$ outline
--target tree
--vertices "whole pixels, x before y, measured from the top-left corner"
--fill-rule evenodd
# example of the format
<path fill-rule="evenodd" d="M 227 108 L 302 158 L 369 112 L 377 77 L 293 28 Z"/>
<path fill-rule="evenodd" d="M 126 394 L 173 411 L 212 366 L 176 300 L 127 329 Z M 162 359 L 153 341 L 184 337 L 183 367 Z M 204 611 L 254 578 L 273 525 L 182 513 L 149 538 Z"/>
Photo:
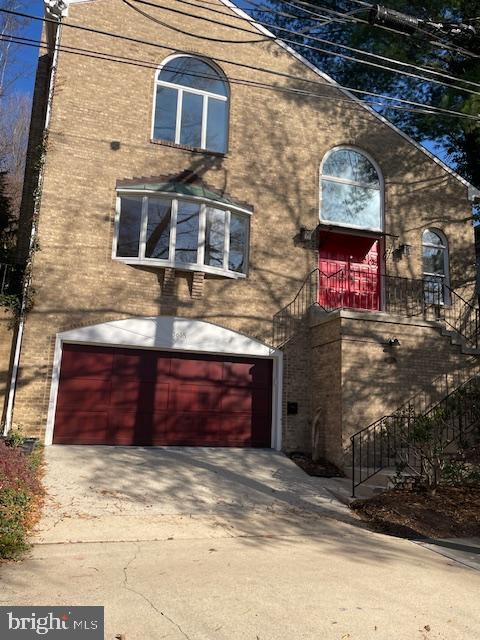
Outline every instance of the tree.
<path fill-rule="evenodd" d="M 17 220 L 19 213 L 22 194 L 26 155 L 28 142 L 31 102 L 30 97 L 22 93 L 15 93 L 3 99 L 4 108 L 0 112 L 0 157 L 3 161 L 2 169 L 6 172 L 5 181 L 6 192 L 10 198 L 12 216 Z"/>
<path fill-rule="evenodd" d="M 315 46 L 315 42 L 301 35 L 292 36 L 277 28 L 287 28 L 297 32 L 303 30 L 339 44 L 344 44 L 383 56 L 433 69 L 470 82 L 480 83 L 480 57 L 470 57 L 458 51 L 458 47 L 462 47 L 480 56 L 480 35 L 468 41 L 448 41 L 457 51 L 453 51 L 441 44 L 429 44 L 430 36 L 420 32 L 409 36 L 350 20 L 338 22 L 327 19 L 339 17 L 324 10 L 329 9 L 345 13 L 352 12 L 355 17 L 367 20 L 369 9 L 349 0 L 309 0 L 309 7 L 287 3 L 288 8 L 279 0 L 270 0 L 271 9 L 296 16 L 289 17 L 265 10 L 255 15 L 270 24 L 273 31 L 277 30 L 278 36 Z M 423 103 L 476 115 L 480 114 L 480 89 L 468 85 L 476 94 L 464 92 L 437 84 L 412 78 L 300 47 L 300 52 L 341 84 L 364 90 L 397 96 Z M 433 141 L 443 148 L 449 159 L 464 177 L 480 188 L 480 165 L 478 161 L 480 145 L 480 123 L 468 119 L 388 109 L 381 112 L 392 122 L 421 142 Z M 426 0 L 388 0 L 381 5 L 419 18 L 477 25 L 480 32 L 480 0 Z M 332 52 L 347 53 L 330 44 Z M 328 18 L 322 22 L 317 19 L 319 15 Z M 360 59 L 362 54 L 350 54 Z M 316 11 L 311 5 L 318 5 Z"/>
<path fill-rule="evenodd" d="M 10 214 L 13 219 L 18 218 L 22 193 L 26 152 L 27 148 L 30 114 L 30 99 L 27 95 L 17 92 L 15 84 L 27 71 L 22 61 L 21 46 L 13 42 L 9 37 L 21 35 L 29 21 L 25 18 L 7 13 L 0 13 L 0 169 L 2 173 L 2 188 L 9 199 L 10 207 Z M 24 0 L 0 0 L 0 8 L 16 12 L 28 11 L 30 3 Z M 12 230 L 12 223 L 8 228 Z"/>
<path fill-rule="evenodd" d="M 5 171 L 0 171 L 0 262 L 10 262 L 13 248 L 14 238 L 14 221 L 12 213 L 11 201 L 8 194 L 7 179 L 7 175 Z"/>

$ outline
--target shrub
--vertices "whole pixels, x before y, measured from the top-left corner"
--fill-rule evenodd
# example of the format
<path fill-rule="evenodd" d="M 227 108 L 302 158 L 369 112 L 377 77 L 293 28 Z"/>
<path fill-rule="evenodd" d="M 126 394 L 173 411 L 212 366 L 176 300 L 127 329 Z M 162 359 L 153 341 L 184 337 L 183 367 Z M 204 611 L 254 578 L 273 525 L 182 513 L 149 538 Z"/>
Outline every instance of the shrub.
<path fill-rule="evenodd" d="M 37 520 L 42 494 L 42 486 L 40 481 L 41 451 L 36 451 L 30 455 L 26 455 L 19 447 L 7 446 L 4 442 L 0 442 L 0 558 L 7 559 L 16 559 L 28 548 L 27 537 L 29 532 Z"/>
<path fill-rule="evenodd" d="M 22 445 L 26 438 L 23 436 L 22 431 L 20 427 L 15 427 L 17 428 L 12 429 L 5 438 L 5 443 L 10 446 L 16 447 Z"/>

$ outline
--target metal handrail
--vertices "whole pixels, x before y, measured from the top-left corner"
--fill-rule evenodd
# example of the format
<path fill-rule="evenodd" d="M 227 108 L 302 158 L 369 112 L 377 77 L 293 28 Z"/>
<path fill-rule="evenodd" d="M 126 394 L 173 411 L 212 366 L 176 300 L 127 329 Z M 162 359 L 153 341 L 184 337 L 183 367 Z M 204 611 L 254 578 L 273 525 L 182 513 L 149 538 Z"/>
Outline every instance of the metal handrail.
<path fill-rule="evenodd" d="M 378 279 L 381 283 L 381 291 L 384 297 L 382 310 L 403 317 L 418 317 L 443 322 L 448 329 L 456 333 L 466 346 L 478 349 L 480 341 L 480 311 L 439 278 L 432 277 L 421 279 L 415 279 L 385 274 L 379 274 L 375 271 L 342 268 L 333 273 L 328 274 L 316 268 L 307 275 L 293 300 L 274 315 L 273 322 L 273 344 L 278 347 L 286 343 L 294 333 L 297 321 L 304 317 L 310 307 L 316 306 L 327 312 L 343 308 L 354 308 L 358 310 L 374 311 L 380 293 L 370 289 L 371 281 Z M 364 290 L 350 290 L 342 287 L 351 275 L 367 279 L 363 284 Z M 346 304 L 354 299 L 354 306 Z"/>
<path fill-rule="evenodd" d="M 358 431 L 350 437 L 352 460 L 352 496 L 355 497 L 356 488 L 387 467 L 391 466 L 392 460 L 397 462 L 399 450 L 405 452 L 404 458 L 406 462 L 412 469 L 421 470 L 424 464 L 424 459 L 412 459 L 412 455 L 409 449 L 408 441 L 403 438 L 401 430 L 398 434 L 398 424 L 402 422 L 407 425 L 407 436 L 412 427 L 419 418 L 432 416 L 442 408 L 446 409 L 444 416 L 438 419 L 449 420 L 445 425 L 443 447 L 448 446 L 467 432 L 478 422 L 478 417 L 468 423 L 468 417 L 472 418 L 471 403 L 466 395 L 462 396 L 461 391 L 472 387 L 475 382 L 475 389 L 480 379 L 478 368 L 473 376 L 471 371 L 469 378 L 421 414 L 404 413 L 400 410 L 390 415 L 384 416 L 371 424 Z M 452 399 L 460 401 L 454 406 L 461 411 L 452 412 L 447 411 Z M 370 455 L 373 448 L 373 461 Z M 385 438 L 388 444 L 385 448 Z M 394 446 L 390 446 L 393 440 Z"/>

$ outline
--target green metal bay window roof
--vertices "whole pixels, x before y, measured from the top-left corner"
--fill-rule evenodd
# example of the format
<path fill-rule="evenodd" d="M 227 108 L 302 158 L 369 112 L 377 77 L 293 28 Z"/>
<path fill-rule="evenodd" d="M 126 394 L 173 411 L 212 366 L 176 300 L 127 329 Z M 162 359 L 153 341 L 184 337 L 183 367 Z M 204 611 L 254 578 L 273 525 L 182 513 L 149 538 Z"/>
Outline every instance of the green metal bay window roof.
<path fill-rule="evenodd" d="M 230 206 L 253 212 L 253 207 L 245 203 L 236 201 L 227 195 L 218 192 L 201 182 L 192 183 L 173 181 L 160 182 L 143 182 L 135 183 L 131 182 L 121 183 L 117 183 L 117 191 L 122 192 L 133 192 L 138 193 L 143 191 L 151 193 L 154 192 L 179 196 L 192 197 L 216 202 L 226 207 Z"/>

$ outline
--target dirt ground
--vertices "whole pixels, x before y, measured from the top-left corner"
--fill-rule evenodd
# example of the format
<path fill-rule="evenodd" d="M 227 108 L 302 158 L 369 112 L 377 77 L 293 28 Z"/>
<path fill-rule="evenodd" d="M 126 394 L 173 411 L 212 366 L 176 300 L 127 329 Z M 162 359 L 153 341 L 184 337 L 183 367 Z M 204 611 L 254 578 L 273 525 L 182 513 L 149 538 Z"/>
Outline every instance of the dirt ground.
<path fill-rule="evenodd" d="M 403 537 L 415 538 L 424 536 L 435 538 L 467 537 L 480 535 L 480 487 L 464 487 L 442 486 L 433 493 L 421 489 L 407 490 L 392 490 L 365 500 L 357 500 L 351 504 L 352 510 L 377 531 Z"/>

